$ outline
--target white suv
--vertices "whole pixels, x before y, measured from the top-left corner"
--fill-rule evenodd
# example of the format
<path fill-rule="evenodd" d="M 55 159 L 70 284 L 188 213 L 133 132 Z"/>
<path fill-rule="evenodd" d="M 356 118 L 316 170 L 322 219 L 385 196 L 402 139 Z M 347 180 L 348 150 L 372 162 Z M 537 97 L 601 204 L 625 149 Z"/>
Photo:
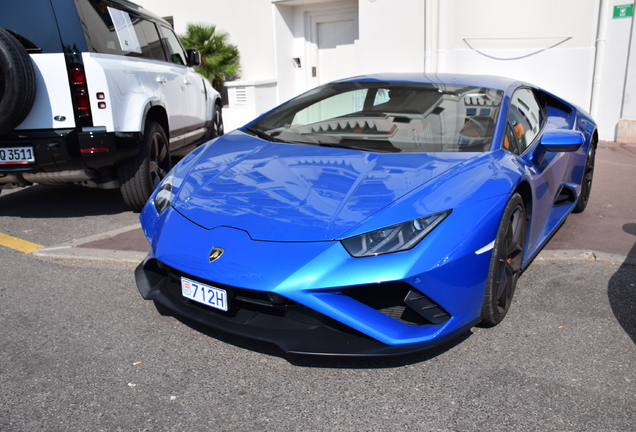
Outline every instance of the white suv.
<path fill-rule="evenodd" d="M 140 211 L 155 187 L 171 168 L 171 157 L 184 155 L 196 145 L 223 134 L 220 95 L 204 77 L 194 72 L 193 67 L 200 64 L 200 54 L 195 50 L 185 51 L 169 23 L 127 0 L 21 0 L 0 2 L 0 188 L 42 184 L 76 183 L 91 187 L 120 188 L 125 201 L 134 211 Z"/>

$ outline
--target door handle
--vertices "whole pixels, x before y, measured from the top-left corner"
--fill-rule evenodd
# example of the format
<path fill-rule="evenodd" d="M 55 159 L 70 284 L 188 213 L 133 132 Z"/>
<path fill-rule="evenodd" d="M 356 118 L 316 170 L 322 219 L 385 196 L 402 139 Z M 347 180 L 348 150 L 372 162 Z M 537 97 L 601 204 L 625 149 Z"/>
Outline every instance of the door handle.
<path fill-rule="evenodd" d="M 187 85 L 191 85 L 191 84 L 186 78 L 185 80 L 184 78 L 183 83 Z"/>
<path fill-rule="evenodd" d="M 161 76 L 157 76 L 156 78 L 156 82 L 160 84 L 164 84 L 168 81 L 167 80 L 165 77 Z"/>

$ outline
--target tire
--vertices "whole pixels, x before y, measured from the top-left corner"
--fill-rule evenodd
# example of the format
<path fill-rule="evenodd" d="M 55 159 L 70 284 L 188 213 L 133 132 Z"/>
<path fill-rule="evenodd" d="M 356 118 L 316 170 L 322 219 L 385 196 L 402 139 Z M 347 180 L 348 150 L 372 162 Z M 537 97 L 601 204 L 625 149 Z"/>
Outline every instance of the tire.
<path fill-rule="evenodd" d="M 205 136 L 201 141 L 197 143 L 197 146 L 201 145 L 211 140 L 224 134 L 224 128 L 222 116 L 221 111 L 221 107 L 215 103 L 214 107 L 212 119 L 208 122 L 206 122 L 206 126 L 207 130 Z"/>
<path fill-rule="evenodd" d="M 596 147 L 596 143 L 592 142 L 588 150 L 583 178 L 581 185 L 581 191 L 578 199 L 572 213 L 580 213 L 584 211 L 588 204 L 591 191 L 594 171 Z"/>
<path fill-rule="evenodd" d="M 210 139 L 218 137 L 224 135 L 224 128 L 222 116 L 221 107 L 215 104 L 212 121 L 211 134 Z"/>
<path fill-rule="evenodd" d="M 7 30 L 0 28 L 0 135 L 10 132 L 24 120 L 31 110 L 35 99 L 36 89 L 36 77 L 32 61 L 28 53 L 16 38 Z"/>
<path fill-rule="evenodd" d="M 527 232 L 527 223 L 526 214 L 522 198 L 516 192 L 511 198 L 506 206 L 496 237 L 490 264 L 486 290 L 482 310 L 481 324 L 488 327 L 499 324 L 505 317 L 510 307 L 523 261 Z"/>
<path fill-rule="evenodd" d="M 148 121 L 145 126 L 141 147 L 139 152 L 134 158 L 123 161 L 118 167 L 118 175 L 122 196 L 126 204 L 135 212 L 140 212 L 154 190 L 171 169 L 171 161 L 168 144 L 167 136 L 161 125 L 153 121 Z"/>

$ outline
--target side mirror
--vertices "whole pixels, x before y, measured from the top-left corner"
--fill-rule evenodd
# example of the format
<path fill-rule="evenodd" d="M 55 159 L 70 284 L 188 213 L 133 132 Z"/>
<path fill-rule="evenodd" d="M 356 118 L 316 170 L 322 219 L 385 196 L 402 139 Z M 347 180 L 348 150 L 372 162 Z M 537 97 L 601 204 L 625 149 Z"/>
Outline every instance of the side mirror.
<path fill-rule="evenodd" d="M 190 49 L 188 50 L 187 51 L 187 65 L 193 67 L 200 66 L 201 64 L 201 57 L 199 51 L 195 49 Z"/>
<path fill-rule="evenodd" d="M 575 152 L 582 146 L 585 141 L 584 135 L 578 131 L 558 129 L 556 130 L 549 130 L 544 133 L 540 140 L 540 144 L 546 151 L 555 152 Z"/>

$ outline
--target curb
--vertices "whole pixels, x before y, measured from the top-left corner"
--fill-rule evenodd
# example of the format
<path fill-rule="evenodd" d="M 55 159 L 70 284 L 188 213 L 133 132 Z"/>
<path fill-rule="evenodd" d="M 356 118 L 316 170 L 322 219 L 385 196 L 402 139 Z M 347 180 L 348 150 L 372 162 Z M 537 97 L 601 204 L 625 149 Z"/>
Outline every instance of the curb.
<path fill-rule="evenodd" d="M 139 263 L 146 257 L 147 253 L 143 252 L 100 249 L 82 248 L 77 248 L 77 246 L 88 243 L 109 238 L 127 232 L 140 228 L 140 223 L 128 226 L 64 243 L 55 246 L 43 248 L 35 251 L 32 255 L 43 257 L 96 260 L 119 262 Z"/>
<path fill-rule="evenodd" d="M 636 266 L 636 257 L 625 256 L 600 252 L 581 250 L 544 250 L 537 256 L 536 260 L 548 261 L 561 260 L 576 260 L 601 261 L 615 264 Z"/>
<path fill-rule="evenodd" d="M 40 257 L 93 260 L 119 262 L 140 263 L 147 255 L 147 253 L 130 251 L 123 251 L 99 249 L 94 249 L 84 248 L 80 249 L 66 248 L 46 248 L 37 251 L 33 254 Z"/>

